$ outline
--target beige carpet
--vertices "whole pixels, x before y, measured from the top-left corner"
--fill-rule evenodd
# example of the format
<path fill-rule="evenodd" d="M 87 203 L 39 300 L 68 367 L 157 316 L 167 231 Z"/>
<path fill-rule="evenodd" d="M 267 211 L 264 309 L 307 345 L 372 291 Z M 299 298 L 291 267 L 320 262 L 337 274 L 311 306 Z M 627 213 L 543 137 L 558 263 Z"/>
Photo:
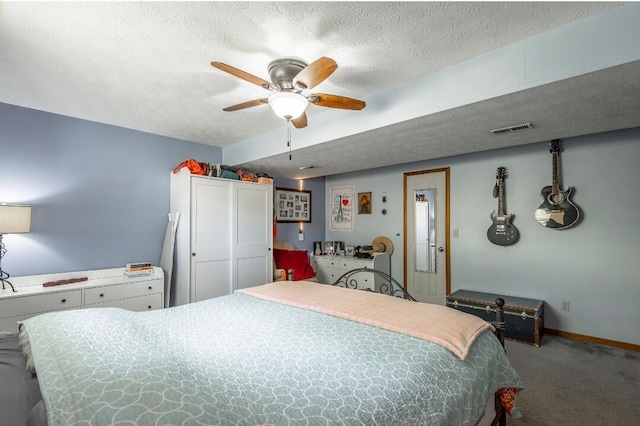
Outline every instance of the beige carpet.
<path fill-rule="evenodd" d="M 524 416 L 519 419 L 508 418 L 507 423 L 514 426 L 531 425 L 608 425 L 640 425 L 640 353 L 601 345 L 582 342 L 551 335 L 545 335 L 539 348 L 524 344 L 507 341 L 506 348 L 510 360 L 525 382 L 525 389 L 518 395 L 517 406 Z"/>

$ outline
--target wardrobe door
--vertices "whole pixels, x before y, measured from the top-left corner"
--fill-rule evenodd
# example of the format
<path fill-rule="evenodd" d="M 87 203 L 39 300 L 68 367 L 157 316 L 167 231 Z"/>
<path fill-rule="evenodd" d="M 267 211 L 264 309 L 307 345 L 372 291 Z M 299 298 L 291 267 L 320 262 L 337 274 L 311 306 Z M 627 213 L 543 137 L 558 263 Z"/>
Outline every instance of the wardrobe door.
<path fill-rule="evenodd" d="M 233 202 L 233 182 L 207 178 L 192 177 L 191 222 L 191 302 L 195 302 L 232 293 L 232 244 Z"/>
<path fill-rule="evenodd" d="M 235 200 L 234 205 L 235 209 L 234 222 L 233 246 L 232 251 L 234 273 L 233 282 L 233 289 L 250 287 L 265 284 L 273 280 L 272 237 L 272 219 L 273 191 L 271 185 L 237 182 L 234 191 Z"/>

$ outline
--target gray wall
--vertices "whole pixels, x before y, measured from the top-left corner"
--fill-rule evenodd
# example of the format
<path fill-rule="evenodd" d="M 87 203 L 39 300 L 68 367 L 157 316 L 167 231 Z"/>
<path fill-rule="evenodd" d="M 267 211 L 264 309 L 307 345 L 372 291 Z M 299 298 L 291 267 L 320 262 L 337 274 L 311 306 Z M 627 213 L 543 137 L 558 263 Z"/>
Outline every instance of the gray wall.
<path fill-rule="evenodd" d="M 402 282 L 403 172 L 451 167 L 451 230 L 459 228 L 459 238 L 451 238 L 451 274 L 452 292 L 460 288 L 542 299 L 546 302 L 546 327 L 580 334 L 636 344 L 640 344 L 640 318 L 637 307 L 640 296 L 640 264 L 638 260 L 640 229 L 636 221 L 640 207 L 640 192 L 637 187 L 640 177 L 640 128 L 563 140 L 561 184 L 574 188 L 573 200 L 581 210 L 584 218 L 578 226 L 560 231 L 543 228 L 534 220 L 533 212 L 542 201 L 539 195 L 541 188 L 551 184 L 551 158 L 548 141 L 517 147 L 341 175 L 326 178 L 325 201 L 333 186 L 354 185 L 356 193 L 373 191 L 373 215 L 355 215 L 355 232 L 326 232 L 326 239 L 346 240 L 349 244 L 369 244 L 376 235 L 386 235 L 394 241 L 395 251 L 392 257 L 392 276 Z M 510 169 L 506 184 L 507 213 L 515 214 L 514 223 L 521 232 L 521 239 L 514 247 L 493 246 L 485 236 L 491 222 L 489 215 L 498 205 L 492 194 L 496 168 L 501 166 Z M 388 216 L 380 215 L 382 191 L 388 194 Z M 570 301 L 570 312 L 563 312 L 559 308 L 564 300 Z M 328 215 L 325 222 L 328 230 Z"/>
<path fill-rule="evenodd" d="M 194 158 L 204 162 L 220 163 L 222 149 L 43 112 L 0 104 L 0 141 L 1 169 L 0 202 L 32 204 L 32 228 L 29 234 L 5 235 L 4 240 L 8 250 L 1 267 L 14 276 L 121 267 L 127 262 L 146 261 L 159 264 L 169 212 L 169 176 L 174 167 L 185 159 Z"/>

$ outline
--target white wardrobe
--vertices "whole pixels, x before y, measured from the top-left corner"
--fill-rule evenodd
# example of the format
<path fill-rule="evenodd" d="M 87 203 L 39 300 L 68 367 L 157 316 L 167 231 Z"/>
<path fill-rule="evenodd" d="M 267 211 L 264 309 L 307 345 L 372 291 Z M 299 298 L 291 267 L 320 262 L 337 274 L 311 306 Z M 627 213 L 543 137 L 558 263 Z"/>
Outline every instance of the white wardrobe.
<path fill-rule="evenodd" d="M 171 173 L 170 211 L 173 218 L 180 212 L 176 238 L 171 293 L 171 306 L 184 304 L 229 294 L 238 289 L 264 284 L 272 281 L 272 221 L 273 189 L 272 185 L 192 175 L 187 168 L 182 168 L 177 174 Z"/>

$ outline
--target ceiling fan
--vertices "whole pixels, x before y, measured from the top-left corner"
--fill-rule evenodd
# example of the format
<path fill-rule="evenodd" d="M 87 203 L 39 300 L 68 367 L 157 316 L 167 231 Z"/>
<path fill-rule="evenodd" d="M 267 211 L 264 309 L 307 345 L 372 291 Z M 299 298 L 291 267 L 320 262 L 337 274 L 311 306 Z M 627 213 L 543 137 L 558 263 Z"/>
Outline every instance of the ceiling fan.
<path fill-rule="evenodd" d="M 309 103 L 324 107 L 352 110 L 361 110 L 366 106 L 365 102 L 359 100 L 337 95 L 319 93 L 303 94 L 305 90 L 311 89 L 325 80 L 337 69 L 338 65 L 334 60 L 326 57 L 322 57 L 309 64 L 298 58 L 283 58 L 272 61 L 267 67 L 271 82 L 265 80 L 226 64 L 219 62 L 211 62 L 212 66 L 244 80 L 262 87 L 274 93 L 267 97 L 252 100 L 224 108 L 223 111 L 235 111 L 269 103 L 276 115 L 289 121 L 297 128 L 303 128 L 307 126 L 307 117 L 305 111 Z"/>

